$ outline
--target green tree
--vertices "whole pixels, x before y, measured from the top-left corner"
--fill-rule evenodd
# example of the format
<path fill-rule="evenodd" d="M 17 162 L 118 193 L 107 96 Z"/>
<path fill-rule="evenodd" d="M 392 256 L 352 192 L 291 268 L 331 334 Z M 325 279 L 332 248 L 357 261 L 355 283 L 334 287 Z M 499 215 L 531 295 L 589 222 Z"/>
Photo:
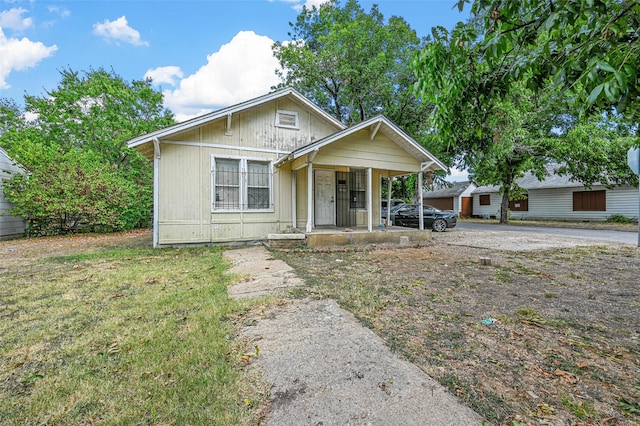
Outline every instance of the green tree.
<path fill-rule="evenodd" d="M 425 41 L 420 39 L 403 18 L 392 16 L 386 21 L 375 4 L 368 13 L 354 0 L 349 0 L 342 6 L 338 0 L 332 0 L 318 7 L 303 8 L 295 23 L 291 23 L 290 42 L 274 44 L 273 50 L 283 70 L 279 72 L 282 82 L 279 86 L 289 86 L 295 88 L 345 124 L 356 123 L 383 113 L 419 142 L 432 149 L 429 138 L 431 104 L 423 102 L 414 95 L 413 88 L 416 78 L 411 67 L 412 60 L 424 45 Z M 415 180 L 410 177 L 395 178 L 393 184 L 395 196 L 409 199 L 415 190 Z"/>
<path fill-rule="evenodd" d="M 459 23 L 448 38 L 444 28 L 433 29 L 439 40 L 453 56 L 446 59 L 447 63 L 453 62 L 460 66 L 461 75 L 441 87 L 451 95 L 459 94 L 470 72 L 474 74 L 478 65 L 482 64 L 482 83 L 477 86 L 483 92 L 504 92 L 513 83 L 525 80 L 530 87 L 543 88 L 550 78 L 568 92 L 574 106 L 583 112 L 595 108 L 602 110 L 615 109 L 629 120 L 635 120 L 640 112 L 640 83 L 638 70 L 640 66 L 640 3 L 636 0 L 458 0 L 458 7 L 462 10 L 467 3 L 471 3 L 471 19 L 466 23 Z M 427 69 L 434 66 L 428 57 L 432 51 L 423 54 L 414 64 L 418 72 L 432 74 Z M 418 84 L 419 91 L 427 90 L 431 84 L 422 75 Z M 472 45 L 474 53 L 466 55 Z"/>
<path fill-rule="evenodd" d="M 541 87 L 548 77 L 553 77 L 557 83 L 573 94 L 577 105 L 584 109 L 596 106 L 606 110 L 615 107 L 618 112 L 630 117 L 636 117 L 640 110 L 640 83 L 638 72 L 640 68 L 640 3 L 636 0 L 544 0 L 458 0 L 458 7 L 462 8 L 465 3 L 471 3 L 471 15 L 474 20 L 466 25 L 477 27 L 483 55 L 496 78 L 516 82 L 529 74 L 531 84 Z"/>
<path fill-rule="evenodd" d="M 375 4 L 367 14 L 356 0 L 348 0 L 342 8 L 338 0 L 333 0 L 318 7 L 303 8 L 295 23 L 291 23 L 292 30 L 289 34 L 292 42 L 274 44 L 273 51 L 284 71 L 279 73 L 282 81 L 281 85 L 294 87 L 345 124 L 360 122 L 382 112 L 414 136 L 418 133 L 426 115 L 424 105 L 412 93 L 411 89 L 416 80 L 409 65 L 413 57 L 424 43 L 401 17 L 391 17 L 387 23 Z"/>
<path fill-rule="evenodd" d="M 556 147 L 556 157 L 563 160 L 562 166 L 557 172 L 562 173 L 569 173 L 576 180 L 588 186 L 598 183 L 610 187 L 627 184 L 634 186 L 638 186 L 638 176 L 634 174 L 626 162 L 628 148 L 640 145 L 640 141 L 635 126 L 631 127 L 614 114 L 604 114 L 602 115 L 592 115 L 580 121 L 570 128 Z"/>
<path fill-rule="evenodd" d="M 129 229 L 145 222 L 148 218 L 152 200 L 152 171 L 147 161 L 136 152 L 126 147 L 126 139 L 174 124 L 173 114 L 162 107 L 162 95 L 152 89 L 150 81 L 127 82 L 113 72 L 100 69 L 81 73 L 68 70 L 61 70 L 61 81 L 56 89 L 41 97 L 25 96 L 25 109 L 18 112 L 15 103 L 4 101 L 0 110 L 0 143 L 12 158 L 25 169 L 27 174 L 15 176 L 5 184 L 8 199 L 16 204 L 14 212 L 28 218 L 32 233 L 56 233 L 77 231 L 80 225 L 103 230 Z"/>
<path fill-rule="evenodd" d="M 594 37 L 594 30 L 605 23 L 633 21 L 633 7 L 616 7 L 606 2 L 591 10 L 581 9 L 577 19 L 581 26 L 576 26 L 566 10 L 586 2 L 567 0 L 552 2 L 526 1 L 521 2 L 476 0 L 472 7 L 472 19 L 466 23 L 460 23 L 450 32 L 440 27 L 432 29 L 434 40 L 426 45 L 412 64 L 418 78 L 416 92 L 435 105 L 432 114 L 436 138 L 443 143 L 454 163 L 469 167 L 480 182 L 501 185 L 503 193 L 501 222 L 506 222 L 509 197 L 520 194 L 514 180 L 528 170 L 541 178 L 545 162 L 554 161 L 562 163 L 561 173 L 571 172 L 574 177 L 588 185 L 597 181 L 607 183 L 612 178 L 618 183 L 632 183 L 633 177 L 614 171 L 626 166 L 624 155 L 614 157 L 631 139 L 622 138 L 621 127 L 609 127 L 597 111 L 606 111 L 614 106 L 625 109 L 622 118 L 629 122 L 635 113 L 628 98 L 633 98 L 636 83 L 615 86 L 603 80 L 602 59 L 586 60 L 589 46 L 602 46 Z M 610 39 L 605 50 L 611 53 L 633 51 L 637 38 L 630 45 Z M 607 134 L 601 138 L 578 137 L 580 128 L 585 129 L 586 123 Z M 568 50 L 572 55 L 554 56 L 544 49 Z M 601 15 L 603 9 L 620 17 L 617 21 Z M 589 34 L 584 40 L 579 33 L 572 38 L 571 31 L 584 31 Z M 593 91 L 600 83 L 605 96 L 596 95 Z M 617 81 L 630 83 L 618 71 Z M 614 99 L 604 93 L 614 90 L 618 97 Z M 628 70 L 623 63 L 620 69 Z M 461 8 L 466 1 L 459 1 Z"/>

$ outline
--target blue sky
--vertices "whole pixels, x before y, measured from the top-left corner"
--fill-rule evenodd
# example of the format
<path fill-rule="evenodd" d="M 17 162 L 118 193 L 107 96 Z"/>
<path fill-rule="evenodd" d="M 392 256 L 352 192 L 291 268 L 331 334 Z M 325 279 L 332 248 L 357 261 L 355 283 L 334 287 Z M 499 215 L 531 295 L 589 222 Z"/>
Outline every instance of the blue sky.
<path fill-rule="evenodd" d="M 285 41 L 302 5 L 320 4 L 321 0 L 77 0 L 60 1 L 28 0 L 0 0 L 0 97 L 10 98 L 21 104 L 25 93 L 40 96 L 55 88 L 60 80 L 59 70 L 67 68 L 77 71 L 102 68 L 111 69 L 128 81 L 152 77 L 156 88 L 164 93 L 166 106 L 174 112 L 179 121 L 265 94 L 278 81 L 274 73 L 277 63 L 270 52 L 273 41 Z M 394 15 L 403 17 L 420 37 L 431 33 L 431 27 L 438 25 L 451 29 L 456 22 L 468 18 L 468 11 L 461 15 L 455 7 L 456 0 L 381 0 L 376 2 L 360 0 L 360 4 L 367 12 L 375 2 L 386 19 Z"/>

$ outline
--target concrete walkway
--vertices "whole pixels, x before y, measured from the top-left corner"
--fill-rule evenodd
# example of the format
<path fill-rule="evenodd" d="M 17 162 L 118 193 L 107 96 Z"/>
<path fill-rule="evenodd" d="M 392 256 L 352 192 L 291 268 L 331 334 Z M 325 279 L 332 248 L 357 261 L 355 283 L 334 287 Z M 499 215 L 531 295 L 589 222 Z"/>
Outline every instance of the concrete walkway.
<path fill-rule="evenodd" d="M 233 266 L 226 272 L 242 275 L 242 281 L 232 286 L 229 290 L 230 297 L 237 299 L 253 297 L 269 294 L 284 294 L 290 289 L 304 284 L 303 280 L 295 276 L 292 268 L 282 260 L 273 259 L 263 245 L 257 245 L 237 249 L 230 249 L 224 254 Z"/>
<path fill-rule="evenodd" d="M 259 355 L 252 363 L 272 385 L 269 408 L 265 421 L 267 425 L 481 425 L 482 419 L 417 367 L 394 354 L 375 333 L 360 324 L 352 314 L 342 309 L 333 300 L 291 300 L 262 314 L 252 326 L 246 327 L 244 332 L 260 349 Z M 236 297 L 265 294 L 270 284 L 278 292 L 303 283 L 284 262 L 271 259 L 267 250 L 262 245 L 249 248 L 231 250 L 225 253 L 234 264 L 232 272 L 248 274 L 249 278 L 230 289 L 230 294 Z"/>

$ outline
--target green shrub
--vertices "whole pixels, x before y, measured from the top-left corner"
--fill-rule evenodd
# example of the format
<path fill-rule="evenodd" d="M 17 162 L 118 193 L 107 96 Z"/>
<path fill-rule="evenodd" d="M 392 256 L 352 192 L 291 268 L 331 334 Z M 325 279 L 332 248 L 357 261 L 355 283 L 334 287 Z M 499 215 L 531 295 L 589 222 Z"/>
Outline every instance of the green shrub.
<path fill-rule="evenodd" d="M 607 222 L 614 223 L 620 223 L 625 224 L 630 223 L 633 221 L 631 219 L 623 215 L 619 214 L 613 214 L 607 218 Z"/>

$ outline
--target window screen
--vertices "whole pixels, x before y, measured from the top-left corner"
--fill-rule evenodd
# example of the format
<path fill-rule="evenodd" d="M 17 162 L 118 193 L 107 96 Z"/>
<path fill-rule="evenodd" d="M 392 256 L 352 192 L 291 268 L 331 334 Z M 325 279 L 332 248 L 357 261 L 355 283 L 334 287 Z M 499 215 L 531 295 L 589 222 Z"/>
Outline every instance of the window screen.
<path fill-rule="evenodd" d="M 270 170 L 269 163 L 249 161 L 247 163 L 247 193 L 248 197 L 247 204 L 248 204 L 247 209 L 266 209 L 270 207 Z"/>
<path fill-rule="evenodd" d="M 213 158 L 213 184 L 214 191 L 213 210 L 222 211 L 234 211 L 263 210 L 272 208 L 271 202 L 273 181 L 270 161 L 251 160 L 247 159 Z"/>
<path fill-rule="evenodd" d="M 231 159 L 215 159 L 215 197 L 214 208 L 217 209 L 231 210 L 240 208 L 240 161 Z"/>

